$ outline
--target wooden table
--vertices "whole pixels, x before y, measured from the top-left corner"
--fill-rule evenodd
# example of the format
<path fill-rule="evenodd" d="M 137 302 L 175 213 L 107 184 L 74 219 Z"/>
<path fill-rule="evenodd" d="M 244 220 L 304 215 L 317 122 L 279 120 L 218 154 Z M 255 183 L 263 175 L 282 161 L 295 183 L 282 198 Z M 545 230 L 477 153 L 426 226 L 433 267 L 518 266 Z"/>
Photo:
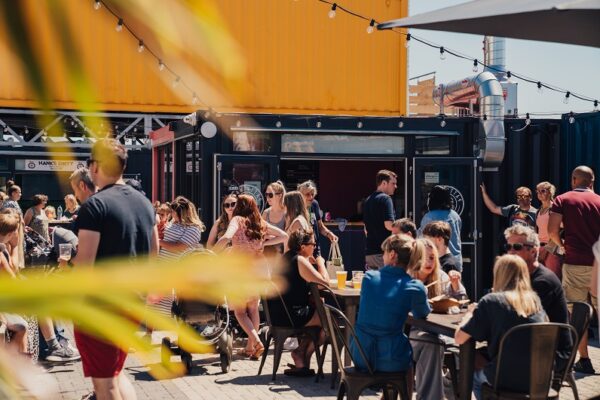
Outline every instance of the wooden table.
<path fill-rule="evenodd" d="M 360 301 L 360 289 L 355 289 L 348 287 L 344 289 L 331 288 L 332 291 L 336 296 L 343 310 L 344 314 L 348 319 L 352 326 L 355 326 L 357 313 L 357 308 Z M 344 359 L 344 367 L 349 367 L 351 364 L 351 360 L 349 350 L 346 348 Z M 346 340 L 349 344 L 350 336 L 350 331 L 346 328 Z"/>
<path fill-rule="evenodd" d="M 435 334 L 439 334 L 454 337 L 455 330 L 465 313 L 457 314 L 438 314 L 432 313 L 425 319 L 416 319 L 409 315 L 406 323 L 421 330 Z M 475 340 L 470 340 L 459 346 L 459 391 L 460 399 L 470 400 L 472 391 L 475 354 Z"/>

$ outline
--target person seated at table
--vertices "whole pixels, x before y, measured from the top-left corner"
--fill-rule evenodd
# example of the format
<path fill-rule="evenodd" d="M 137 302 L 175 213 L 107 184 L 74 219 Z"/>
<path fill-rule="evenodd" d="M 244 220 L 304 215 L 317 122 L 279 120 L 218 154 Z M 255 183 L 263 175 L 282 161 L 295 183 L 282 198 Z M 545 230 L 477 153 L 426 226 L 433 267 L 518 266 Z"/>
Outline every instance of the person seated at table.
<path fill-rule="evenodd" d="M 72 219 L 77 216 L 78 213 L 80 208 L 76 198 L 74 194 L 67 194 L 64 199 L 65 205 L 65 210 L 63 213 L 63 217 L 66 219 Z"/>
<path fill-rule="evenodd" d="M 56 211 L 55 207 L 51 206 L 46 206 L 44 209 L 44 211 L 48 220 L 52 221 L 56 220 Z"/>
<path fill-rule="evenodd" d="M 330 281 L 326 269 L 322 264 L 318 264 L 313 256 L 315 241 L 312 230 L 299 229 L 291 233 L 287 245 L 290 249 L 282 256 L 286 267 L 285 278 L 288 284 L 286 292 L 281 295 L 283 303 L 277 298 L 269 301 L 269 308 L 272 324 L 278 326 L 290 326 L 290 322 L 294 328 L 309 326 L 321 326 L 320 320 L 311 301 L 310 289 L 309 284 L 313 282 L 328 286 Z M 300 341 L 299 346 L 291 353 L 294 363 L 294 368 L 286 369 L 284 374 L 294 376 L 309 376 L 314 375 L 314 370 L 309 369 L 310 361 L 316 345 L 308 338 L 304 337 Z"/>
<path fill-rule="evenodd" d="M 395 220 L 392 224 L 392 234 L 406 234 L 414 238 L 418 237 L 417 236 L 417 229 L 415 223 L 409 218 L 403 218 Z"/>
<path fill-rule="evenodd" d="M 382 244 L 384 267 L 379 270 L 370 270 L 366 272 L 362 284 L 356 329 L 357 339 L 364 350 L 368 362 L 374 371 L 387 372 L 409 371 L 412 365 L 412 350 L 408 339 L 402 330 L 410 311 L 416 319 L 424 318 L 430 313 L 431 308 L 428 302 L 426 289 L 422 282 L 413 279 L 406 271 L 419 270 L 425 255 L 425 249 L 423 244 L 406 235 L 390 235 Z M 367 367 L 354 341 L 349 345 L 357 369 L 366 371 Z"/>
<path fill-rule="evenodd" d="M 451 238 L 451 225 L 444 221 L 434 221 L 425 225 L 422 231 L 423 238 L 424 237 L 431 240 L 435 245 L 439 255 L 439 260 L 442 270 L 447 273 L 453 270 L 458 272 L 462 272 L 462 266 L 458 259 L 452 254 L 448 246 Z"/>
<path fill-rule="evenodd" d="M 416 364 L 415 370 L 417 399 L 443 399 L 442 363 L 444 354 L 444 344 L 449 344 L 453 342 L 452 337 L 440 336 L 417 329 L 412 327 L 409 335 L 413 352 L 413 359 Z M 416 271 L 409 271 L 409 274 L 423 283 L 427 289 L 427 295 L 429 299 L 442 295 L 445 295 L 458 300 L 466 296 L 466 291 L 461 282 L 461 274 L 456 271 L 452 270 L 448 274 L 441 269 L 436 247 L 432 241 L 428 239 L 421 238 L 416 241 L 423 244 L 426 250 L 425 259 L 420 269 Z"/>
<path fill-rule="evenodd" d="M 482 398 L 481 390 L 484 383 L 488 382 L 493 385 L 496 372 L 496 365 L 500 342 L 505 333 L 514 326 L 530 323 L 547 322 L 547 317 L 542 307 L 540 299 L 531 286 L 527 264 L 520 256 L 508 254 L 497 258 L 494 267 L 493 292 L 484 296 L 477 305 L 472 304 L 455 332 L 455 341 L 459 346 L 471 339 L 478 341 L 487 341 L 486 357 L 489 361 L 483 369 L 475 371 L 473 381 L 473 391 L 477 400 Z M 509 386 L 515 391 L 526 388 L 530 385 L 523 376 L 513 376 L 514 382 Z M 512 354 L 514 358 L 526 355 Z"/>

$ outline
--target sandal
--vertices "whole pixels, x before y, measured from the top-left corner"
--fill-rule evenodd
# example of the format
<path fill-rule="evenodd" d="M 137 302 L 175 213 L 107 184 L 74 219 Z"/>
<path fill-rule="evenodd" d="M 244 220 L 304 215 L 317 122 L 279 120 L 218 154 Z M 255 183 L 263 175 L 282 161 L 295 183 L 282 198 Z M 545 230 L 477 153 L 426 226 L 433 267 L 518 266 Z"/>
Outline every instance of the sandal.
<path fill-rule="evenodd" d="M 292 368 L 284 370 L 284 375 L 288 376 L 299 377 L 310 377 L 315 375 L 315 373 L 314 369 L 306 368 L 308 367 L 305 367 L 301 368 Z"/>
<path fill-rule="evenodd" d="M 254 345 L 254 350 L 249 356 L 251 360 L 257 360 L 261 357 L 265 350 L 265 348 L 263 344 L 262 343 L 258 343 Z"/>
<path fill-rule="evenodd" d="M 244 348 L 241 348 L 236 351 L 236 355 L 244 357 L 250 357 L 252 356 L 254 352 L 253 350 L 249 350 Z"/>

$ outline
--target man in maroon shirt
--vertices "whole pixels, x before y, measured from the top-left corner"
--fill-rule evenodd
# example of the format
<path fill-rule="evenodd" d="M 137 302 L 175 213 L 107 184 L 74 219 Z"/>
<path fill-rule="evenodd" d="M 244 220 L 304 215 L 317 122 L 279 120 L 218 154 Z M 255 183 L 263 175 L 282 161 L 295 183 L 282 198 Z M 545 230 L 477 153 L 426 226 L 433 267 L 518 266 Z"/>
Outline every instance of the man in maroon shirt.
<path fill-rule="evenodd" d="M 586 166 L 579 166 L 572 171 L 572 190 L 557 197 L 552 204 L 548 227 L 549 236 L 556 243 L 563 243 L 565 251 L 562 284 L 568 301 L 587 302 L 589 294 L 593 305 L 597 307 L 597 298 L 591 294 L 592 273 L 594 258 L 592 247 L 600 235 L 600 196 L 593 192 L 594 176 L 592 169 Z M 582 337 L 579 347 L 580 358 L 574 367 L 575 371 L 591 374 L 595 372 L 588 355 L 587 346 L 587 333 Z M 560 238 L 559 230 L 562 222 L 564 229 L 564 241 Z"/>

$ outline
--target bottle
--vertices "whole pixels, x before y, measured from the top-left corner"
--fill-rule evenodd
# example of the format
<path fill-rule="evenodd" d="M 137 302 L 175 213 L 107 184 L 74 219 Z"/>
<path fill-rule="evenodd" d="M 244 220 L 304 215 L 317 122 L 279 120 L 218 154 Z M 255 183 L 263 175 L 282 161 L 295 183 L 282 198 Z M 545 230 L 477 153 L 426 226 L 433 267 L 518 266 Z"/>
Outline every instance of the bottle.
<path fill-rule="evenodd" d="M 56 216 L 59 221 L 61 219 L 63 215 L 63 211 L 62 206 L 58 206 L 57 210 L 57 214 Z"/>

